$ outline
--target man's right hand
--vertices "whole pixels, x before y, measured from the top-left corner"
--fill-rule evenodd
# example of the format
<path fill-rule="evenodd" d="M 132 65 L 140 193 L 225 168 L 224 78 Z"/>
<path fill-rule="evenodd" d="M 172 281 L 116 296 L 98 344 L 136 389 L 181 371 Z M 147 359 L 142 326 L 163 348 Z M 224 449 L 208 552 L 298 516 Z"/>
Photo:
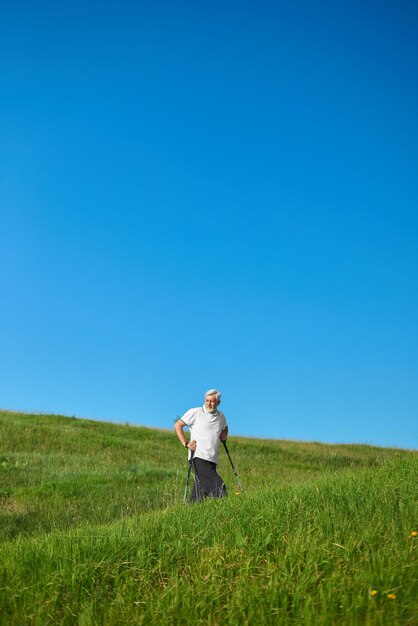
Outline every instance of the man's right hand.
<path fill-rule="evenodd" d="M 188 445 L 188 449 L 192 450 L 193 452 L 196 451 L 197 443 L 195 440 L 191 440 Z"/>

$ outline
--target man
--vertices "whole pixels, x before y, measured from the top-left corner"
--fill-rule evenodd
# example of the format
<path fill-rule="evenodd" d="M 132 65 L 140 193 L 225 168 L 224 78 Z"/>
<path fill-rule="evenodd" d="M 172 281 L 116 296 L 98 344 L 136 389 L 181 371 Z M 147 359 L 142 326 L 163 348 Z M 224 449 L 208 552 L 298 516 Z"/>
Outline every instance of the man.
<path fill-rule="evenodd" d="M 217 474 L 218 454 L 220 441 L 227 441 L 228 428 L 224 414 L 217 409 L 221 401 L 221 393 L 214 388 L 205 393 L 205 402 L 203 407 L 193 408 L 187 411 L 175 424 L 175 432 L 182 445 L 189 449 L 189 460 L 192 464 L 195 476 L 195 483 L 190 497 L 191 501 L 200 500 L 208 496 L 220 498 L 226 496 L 226 488 L 221 477 Z M 190 427 L 190 442 L 188 442 L 183 431 L 185 426 Z"/>

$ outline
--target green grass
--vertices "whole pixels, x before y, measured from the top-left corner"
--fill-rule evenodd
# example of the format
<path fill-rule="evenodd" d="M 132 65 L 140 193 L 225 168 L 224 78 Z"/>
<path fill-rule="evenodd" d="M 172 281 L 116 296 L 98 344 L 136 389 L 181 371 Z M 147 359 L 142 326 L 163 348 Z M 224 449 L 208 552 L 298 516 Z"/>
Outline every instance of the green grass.
<path fill-rule="evenodd" d="M 357 445 L 330 445 L 236 438 L 230 438 L 229 448 L 246 492 L 234 496 L 236 482 L 222 449 L 219 470 L 228 485 L 231 497 L 187 506 L 181 505 L 187 469 L 184 451 L 177 442 L 174 433 L 63 417 L 0 412 L 0 537 L 0 623 L 14 626 L 59 624 L 100 625 L 182 624 L 223 625 L 302 624 L 322 625 L 341 624 L 418 624 L 417 538 L 410 537 L 417 525 L 417 453 Z"/>

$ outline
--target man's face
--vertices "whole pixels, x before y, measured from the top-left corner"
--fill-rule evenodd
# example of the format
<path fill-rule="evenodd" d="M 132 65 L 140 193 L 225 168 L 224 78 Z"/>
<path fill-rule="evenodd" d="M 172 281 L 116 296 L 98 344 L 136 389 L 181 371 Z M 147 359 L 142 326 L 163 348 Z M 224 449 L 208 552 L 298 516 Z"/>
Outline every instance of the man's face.
<path fill-rule="evenodd" d="M 205 408 L 210 412 L 214 412 L 219 404 L 219 403 L 218 399 L 217 401 L 215 395 L 209 395 L 205 397 Z"/>

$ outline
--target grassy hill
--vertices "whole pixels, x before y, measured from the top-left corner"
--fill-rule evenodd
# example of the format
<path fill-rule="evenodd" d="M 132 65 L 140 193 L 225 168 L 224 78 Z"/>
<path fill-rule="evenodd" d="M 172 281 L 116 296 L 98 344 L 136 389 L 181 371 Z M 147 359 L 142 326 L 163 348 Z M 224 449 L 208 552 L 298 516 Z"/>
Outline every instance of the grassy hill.
<path fill-rule="evenodd" d="M 417 525 L 417 496 L 418 456 L 415 452 L 356 445 L 328 445 L 230 437 L 229 448 L 245 491 L 235 497 L 236 482 L 225 454 L 221 448 L 219 470 L 229 488 L 230 498 L 186 506 L 182 504 L 187 468 L 185 452 L 171 432 L 50 415 L 32 415 L 0 411 L 0 624 L 16 625 L 35 624 L 123 625 L 152 624 L 252 625 L 265 624 L 418 624 Z"/>

